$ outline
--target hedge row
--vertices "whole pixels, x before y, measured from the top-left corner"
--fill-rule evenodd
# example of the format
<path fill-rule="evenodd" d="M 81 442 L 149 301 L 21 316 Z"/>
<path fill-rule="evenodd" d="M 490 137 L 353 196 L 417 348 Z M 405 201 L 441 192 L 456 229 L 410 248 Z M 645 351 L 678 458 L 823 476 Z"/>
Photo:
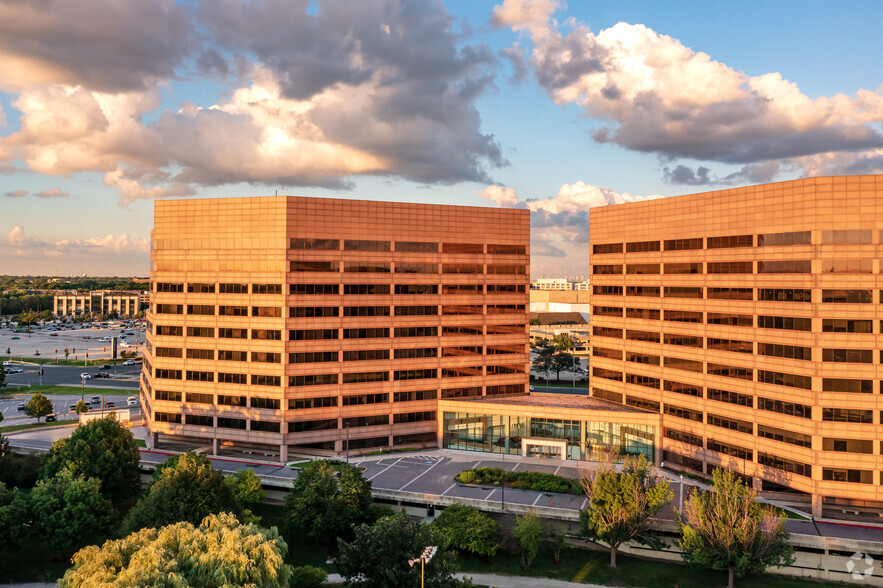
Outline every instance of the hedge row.
<path fill-rule="evenodd" d="M 584 492 L 577 479 L 568 478 L 547 473 L 523 471 L 507 471 L 500 468 L 483 467 L 474 469 L 468 469 L 463 471 L 455 477 L 455 481 L 466 484 L 474 483 L 499 486 L 501 483 L 508 482 L 513 488 L 555 493 L 580 495 Z"/>

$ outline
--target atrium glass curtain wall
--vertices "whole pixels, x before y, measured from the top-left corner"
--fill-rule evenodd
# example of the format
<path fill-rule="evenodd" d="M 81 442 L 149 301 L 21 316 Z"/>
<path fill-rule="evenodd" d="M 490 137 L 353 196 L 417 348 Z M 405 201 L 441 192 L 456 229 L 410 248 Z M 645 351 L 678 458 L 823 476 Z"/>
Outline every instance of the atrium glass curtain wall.
<path fill-rule="evenodd" d="M 592 461 L 600 451 L 607 447 L 615 448 L 622 454 L 643 454 L 652 462 L 654 458 L 654 443 L 655 427 L 650 425 L 630 425 L 607 422 L 583 421 L 514 416 L 444 412 L 443 444 L 445 448 L 495 453 L 522 454 L 522 439 L 566 440 L 567 459 Z"/>

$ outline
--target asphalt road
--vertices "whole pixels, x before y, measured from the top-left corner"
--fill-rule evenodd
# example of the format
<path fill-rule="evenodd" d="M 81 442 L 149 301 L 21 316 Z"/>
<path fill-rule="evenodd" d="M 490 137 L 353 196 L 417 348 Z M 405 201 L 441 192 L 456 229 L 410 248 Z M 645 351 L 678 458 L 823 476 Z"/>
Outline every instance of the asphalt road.
<path fill-rule="evenodd" d="M 34 385 L 55 385 L 80 386 L 81 382 L 80 373 L 89 373 L 93 378 L 86 381 L 86 387 L 99 387 L 137 389 L 141 365 L 140 361 L 133 366 L 114 365 L 111 370 L 101 370 L 96 367 L 56 366 L 49 364 L 43 366 L 17 363 L 13 365 L 24 370 L 21 374 L 6 374 L 7 387 Z M 94 379 L 94 374 L 105 371 L 111 374 L 110 378 Z M 42 366 L 44 375 L 40 377 L 39 373 Z"/>
<path fill-rule="evenodd" d="M 26 393 L 14 394 L 9 399 L 0 400 L 0 412 L 3 416 L 2 426 L 10 426 L 37 423 L 37 419 L 26 417 L 23 410 L 18 410 L 19 406 L 25 404 L 31 396 Z M 77 414 L 69 410 L 82 398 L 78 395 L 52 395 L 46 396 L 51 400 L 54 410 L 58 415 L 58 421 L 77 421 Z M 109 395 L 104 398 L 105 401 L 113 401 L 118 408 L 130 408 L 132 419 L 140 419 L 140 407 L 129 407 L 125 405 L 127 397 L 122 395 Z M 100 410 L 100 405 L 90 405 L 91 410 Z M 85 400 L 88 404 L 93 394 L 86 394 Z M 137 393 L 131 395 L 137 396 Z"/>

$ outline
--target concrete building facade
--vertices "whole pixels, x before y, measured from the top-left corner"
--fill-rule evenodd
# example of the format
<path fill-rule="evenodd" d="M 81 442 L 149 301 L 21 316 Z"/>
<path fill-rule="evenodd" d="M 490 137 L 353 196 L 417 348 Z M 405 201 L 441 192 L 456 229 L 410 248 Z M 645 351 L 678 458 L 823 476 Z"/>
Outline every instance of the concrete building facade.
<path fill-rule="evenodd" d="M 668 465 L 708 474 L 716 465 L 732 469 L 766 489 L 786 488 L 811 494 L 814 514 L 820 515 L 823 503 L 883 504 L 883 260 L 883 176 L 813 178 L 592 209 L 590 221 L 592 280 L 592 397 L 657 414 L 661 428 L 662 460 Z"/>
<path fill-rule="evenodd" d="M 77 316 L 90 313 L 107 314 L 115 312 L 120 316 L 131 316 L 146 308 L 146 298 L 144 294 L 133 291 L 125 291 L 106 290 L 89 292 L 71 291 L 64 291 L 54 294 L 54 315 L 59 316 Z"/>
<path fill-rule="evenodd" d="M 151 256 L 151 302 L 142 383 L 142 400 L 152 443 L 183 442 L 210 445 L 215 454 L 228 451 L 262 452 L 285 461 L 290 450 L 356 452 L 402 446 L 435 446 L 438 442 L 437 410 L 440 399 L 481 397 L 526 392 L 528 381 L 529 212 L 521 210 L 290 197 L 156 201 Z"/>

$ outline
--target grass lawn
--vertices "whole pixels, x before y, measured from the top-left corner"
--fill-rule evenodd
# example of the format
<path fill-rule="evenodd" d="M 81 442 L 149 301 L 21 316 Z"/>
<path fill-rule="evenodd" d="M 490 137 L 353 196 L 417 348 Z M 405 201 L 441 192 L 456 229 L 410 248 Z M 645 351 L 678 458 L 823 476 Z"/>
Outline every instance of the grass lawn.
<path fill-rule="evenodd" d="M 133 358 L 120 358 L 118 359 L 110 359 L 80 360 L 70 360 L 58 359 L 57 365 L 62 366 L 78 366 L 82 367 L 97 366 L 105 364 L 117 365 Z M 56 359 L 52 358 L 38 357 L 10 356 L 0 355 L 0 361 L 12 360 L 29 364 L 46 365 L 50 364 L 56 365 Z"/>
<path fill-rule="evenodd" d="M 3 394 L 24 394 L 31 395 L 35 393 L 40 392 L 45 395 L 78 395 L 82 392 L 87 398 L 93 395 L 118 396 L 138 396 L 138 390 L 134 389 L 124 389 L 102 388 L 87 387 L 83 388 L 76 386 L 38 385 L 34 385 L 29 387 L 25 386 L 14 388 L 8 387 L 3 389 Z"/>
<path fill-rule="evenodd" d="M 61 421 L 59 422 L 52 422 L 46 423 L 44 422 L 0 427 L 0 432 L 6 433 L 37 428 L 42 428 L 62 426 L 71 426 L 77 424 L 77 421 Z"/>
<path fill-rule="evenodd" d="M 469 556 L 459 556 L 458 561 L 462 572 L 469 573 L 493 573 L 550 578 L 574 582 L 641 588 L 713 588 L 727 585 L 727 573 L 694 569 L 674 563 L 645 560 L 618 554 L 616 570 L 609 567 L 609 552 L 575 548 L 569 548 L 561 552 L 561 565 L 554 564 L 551 551 L 542 549 L 534 561 L 531 572 L 522 572 L 520 565 L 520 555 L 501 551 L 488 563 Z M 842 584 L 814 582 L 803 578 L 785 578 L 771 575 L 751 576 L 735 580 L 738 588 L 842 588 Z"/>

